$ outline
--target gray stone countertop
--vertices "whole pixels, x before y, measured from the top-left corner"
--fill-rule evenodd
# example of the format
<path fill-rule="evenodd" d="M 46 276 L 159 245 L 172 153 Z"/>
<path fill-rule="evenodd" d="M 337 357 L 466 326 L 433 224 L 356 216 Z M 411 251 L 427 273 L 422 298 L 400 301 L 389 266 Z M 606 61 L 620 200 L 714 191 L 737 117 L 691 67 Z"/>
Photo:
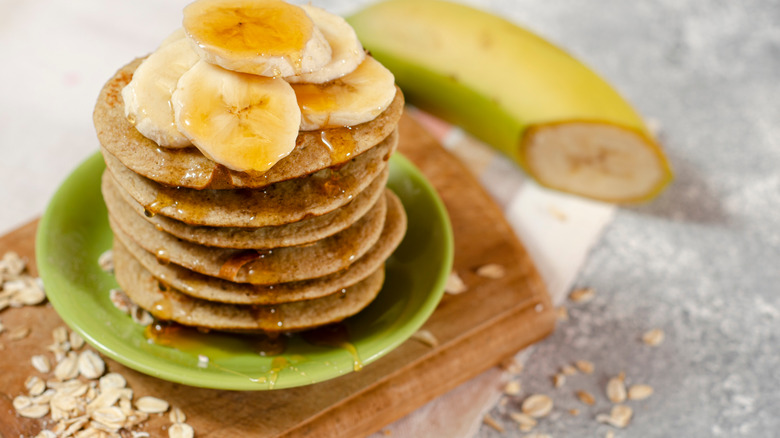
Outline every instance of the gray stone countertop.
<path fill-rule="evenodd" d="M 557 402 L 552 416 L 541 421 L 534 431 L 557 437 L 603 437 L 611 428 L 617 437 L 780 437 L 780 170 L 780 3 L 769 1 L 668 0 L 649 2 L 628 2 L 617 0 L 540 2 L 527 0 L 482 2 L 485 8 L 501 11 L 569 50 L 612 82 L 647 117 L 659 123 L 662 141 L 676 173 L 676 181 L 660 198 L 650 204 L 621 209 L 589 257 L 577 284 L 596 288 L 596 299 L 585 304 L 566 303 L 571 319 L 559 323 L 557 331 L 534 350 L 520 376 L 524 394 L 547 393 Z M 625 370 L 628 382 L 651 384 L 656 391 L 648 400 L 628 402 L 635 412 L 628 428 L 620 430 L 596 423 L 595 416 L 611 409 L 604 390 L 607 380 Z M 510 399 L 505 407 L 495 407 L 490 414 L 508 429 L 503 435 L 484 425 L 479 437 L 524 436 L 505 414 L 519 409 L 519 399 Z M 595 373 L 569 377 L 564 387 L 553 389 L 551 378 L 561 366 L 583 358 L 595 363 Z M 640 341 L 641 334 L 654 327 L 666 333 L 663 344 L 649 348 Z M 593 393 L 597 402 L 592 408 L 579 402 L 573 392 L 582 389 Z M 578 417 L 567 413 L 572 407 L 580 410 Z"/>

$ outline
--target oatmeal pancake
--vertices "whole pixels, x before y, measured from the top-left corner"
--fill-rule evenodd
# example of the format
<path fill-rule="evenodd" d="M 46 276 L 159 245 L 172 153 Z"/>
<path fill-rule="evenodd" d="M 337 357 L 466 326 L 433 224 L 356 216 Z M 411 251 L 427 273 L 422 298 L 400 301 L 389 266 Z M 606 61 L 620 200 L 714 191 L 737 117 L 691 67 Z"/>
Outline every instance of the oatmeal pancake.
<path fill-rule="evenodd" d="M 286 332 L 302 330 L 340 321 L 357 313 L 370 303 L 380 291 L 384 278 L 384 267 L 382 266 L 366 278 L 341 292 L 317 299 L 269 306 L 224 304 L 197 299 L 182 293 L 160 282 L 124 250 L 121 245 L 115 245 L 114 261 L 116 268 L 116 280 L 131 300 L 160 319 L 174 321 L 184 325 L 227 331 L 254 332 Z M 161 313 L 160 308 L 166 309 Z"/>
<path fill-rule="evenodd" d="M 204 300 L 238 304 L 272 304 L 313 299 L 336 293 L 362 280 L 381 267 L 403 238 L 406 228 L 406 217 L 397 197 L 387 190 L 388 213 L 383 230 L 378 240 L 365 255 L 352 264 L 348 268 L 326 276 L 307 280 L 269 285 L 255 285 L 233 282 L 200 274 L 172 263 L 159 263 L 156 257 L 136 244 L 130 239 L 124 239 L 122 246 L 156 278 L 185 294 Z"/>
<path fill-rule="evenodd" d="M 123 164 L 134 172 L 165 185 L 201 189 L 259 188 L 278 182 L 301 177 L 326 168 L 342 164 L 380 144 L 395 130 L 403 110 L 404 99 L 400 90 L 396 88 L 396 97 L 387 109 L 372 121 L 349 127 L 338 127 L 321 130 L 300 132 L 292 153 L 280 161 L 264 174 L 234 171 L 216 163 L 205 156 L 195 147 L 180 149 L 163 148 L 140 134 L 126 118 L 121 90 L 132 78 L 133 73 L 143 59 L 137 59 L 118 71 L 108 82 L 100 93 L 93 116 L 98 138 L 102 146 Z"/>
<path fill-rule="evenodd" d="M 384 180 L 376 179 L 364 190 L 346 205 L 324 215 L 310 218 L 284 225 L 252 228 L 194 226 L 160 215 L 147 215 L 143 206 L 139 204 L 113 180 L 109 172 L 103 172 L 102 190 L 105 202 L 113 206 L 112 210 L 124 209 L 131 210 L 153 224 L 158 228 L 184 240 L 208 246 L 241 249 L 261 249 L 294 246 L 311 243 L 334 234 L 346 228 L 363 216 L 377 201 L 384 191 Z"/>
<path fill-rule="evenodd" d="M 241 283 L 271 284 L 303 280 L 329 275 L 347 267 L 365 254 L 379 238 L 383 230 L 387 209 L 387 204 L 383 196 L 370 211 L 347 229 L 309 245 L 263 250 L 243 250 L 209 247 L 184 241 L 162 231 L 132 212 L 128 215 L 120 215 L 109 209 L 109 222 L 114 233 L 120 241 L 131 240 L 158 257 L 161 261 L 173 263 L 203 274 Z"/>

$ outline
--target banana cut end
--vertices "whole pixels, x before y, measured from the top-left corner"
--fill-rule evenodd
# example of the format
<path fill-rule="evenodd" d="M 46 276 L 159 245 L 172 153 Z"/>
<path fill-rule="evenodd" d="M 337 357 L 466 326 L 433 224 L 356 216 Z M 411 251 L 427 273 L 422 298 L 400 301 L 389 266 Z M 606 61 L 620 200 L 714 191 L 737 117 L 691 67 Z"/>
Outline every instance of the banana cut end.
<path fill-rule="evenodd" d="M 603 122 L 576 121 L 534 125 L 526 129 L 520 144 L 519 159 L 526 171 L 542 185 L 562 191 L 602 201 L 625 204 L 648 201 L 660 194 L 673 178 L 670 165 L 661 148 L 651 137 L 642 132 Z"/>

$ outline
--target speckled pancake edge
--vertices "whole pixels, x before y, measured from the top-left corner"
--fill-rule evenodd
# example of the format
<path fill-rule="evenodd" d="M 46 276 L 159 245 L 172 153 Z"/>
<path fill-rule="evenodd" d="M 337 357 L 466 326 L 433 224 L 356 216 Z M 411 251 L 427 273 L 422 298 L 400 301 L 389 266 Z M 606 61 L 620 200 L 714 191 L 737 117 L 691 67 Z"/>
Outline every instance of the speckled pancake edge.
<path fill-rule="evenodd" d="M 242 250 L 208 247 L 184 241 L 156 228 L 133 212 L 130 208 L 114 210 L 109 206 L 109 223 L 116 236 L 121 240 L 131 240 L 166 262 L 174 263 L 199 273 L 241 283 L 272 284 L 304 280 L 328 275 L 345 268 L 364 255 L 378 240 L 384 227 L 387 209 L 387 201 L 382 197 L 370 211 L 347 229 L 309 245 L 293 247 L 278 248 L 266 251 Z"/>
<path fill-rule="evenodd" d="M 362 257 L 346 269 L 327 276 L 302 281 L 263 286 L 232 282 L 200 274 L 174 264 L 162 264 L 157 261 L 156 257 L 128 239 L 120 243 L 119 239 L 115 239 L 115 247 L 120 244 L 156 278 L 185 294 L 204 300 L 238 304 L 261 304 L 265 305 L 314 299 L 335 293 L 364 279 L 382 265 L 402 241 L 406 230 L 406 216 L 400 201 L 397 196 L 387 189 L 388 211 L 384 229 L 377 243 Z"/>
<path fill-rule="evenodd" d="M 360 282 L 350 287 L 343 293 L 333 294 L 319 299 L 268 306 L 245 306 L 210 302 L 188 296 L 162 284 L 136 260 L 120 249 L 114 256 L 116 280 L 131 300 L 160 319 L 171 320 L 184 325 L 226 331 L 286 332 L 303 330 L 340 321 L 357 313 L 368 305 L 380 291 L 384 280 L 384 265 Z M 166 303 L 163 307 L 170 310 L 170 314 L 162 315 L 157 309 L 161 303 Z"/>
<path fill-rule="evenodd" d="M 397 146 L 398 140 L 397 130 L 382 143 L 337 168 L 328 168 L 305 177 L 278 183 L 261 189 L 211 190 L 199 190 L 167 187 L 134 173 L 107 151 L 101 148 L 107 168 L 120 186 L 148 211 L 159 214 L 193 225 L 224 227 L 258 227 L 282 225 L 301 220 L 307 217 L 326 214 L 346 204 L 378 177 L 386 179 L 388 174 L 387 161 Z"/>
<path fill-rule="evenodd" d="M 136 59 L 119 70 L 105 85 L 99 95 L 93 114 L 93 120 L 100 144 L 127 167 L 139 174 L 165 185 L 202 189 L 258 188 L 274 183 L 307 175 L 328 167 L 338 165 L 370 149 L 387 137 L 396 127 L 403 111 L 404 99 L 400 89 L 396 88 L 396 97 L 387 109 L 372 121 L 350 127 L 343 127 L 300 133 L 293 152 L 263 174 L 233 171 L 208 159 L 195 147 L 180 149 L 162 148 L 138 132 L 126 118 L 121 91 L 132 78 L 132 74 L 143 59 Z M 348 156 L 342 151 L 334 154 L 322 139 L 332 138 L 333 149 L 339 149 L 338 139 L 345 136 L 354 140 L 354 151 Z"/>

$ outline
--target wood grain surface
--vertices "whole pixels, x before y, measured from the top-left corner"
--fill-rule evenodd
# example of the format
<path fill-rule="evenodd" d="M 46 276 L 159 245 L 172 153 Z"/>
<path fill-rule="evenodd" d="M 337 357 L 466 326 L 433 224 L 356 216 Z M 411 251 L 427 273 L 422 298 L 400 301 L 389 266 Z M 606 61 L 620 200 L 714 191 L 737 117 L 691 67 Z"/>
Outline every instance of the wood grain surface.
<path fill-rule="evenodd" d="M 406 116 L 402 119 L 400 151 L 419 167 L 439 192 L 449 212 L 455 235 L 455 268 L 468 287 L 468 291 L 458 295 L 446 295 L 424 328 L 432 333 L 440 343 L 435 348 L 411 339 L 388 355 L 355 373 L 311 386 L 275 391 L 243 392 L 194 388 L 149 377 L 108 359 L 108 370 L 124 374 L 136 397 L 154 395 L 167 400 L 185 412 L 198 437 L 355 437 L 367 435 L 400 418 L 436 397 L 454 388 L 550 333 L 554 325 L 554 312 L 542 282 L 531 261 L 497 206 L 466 168 L 413 120 Z M 6 328 L 29 327 L 32 331 L 26 339 L 10 341 L 5 331 L 0 337 L 0 437 L 35 436 L 47 421 L 19 418 L 14 411 L 11 400 L 24 392 L 24 381 L 30 375 L 39 375 L 29 363 L 34 354 L 47 354 L 45 346 L 51 344 L 51 329 L 63 324 L 49 304 L 6 310 L 0 313 L 0 320 Z M 32 222 L 0 238 L 0 254 L 13 249 L 29 261 L 34 272 L 34 238 L 37 222 Z M 154 436 L 167 436 L 168 416 L 153 415 L 142 429 Z M 506 275 L 498 280 L 476 276 L 475 269 L 489 263 L 498 263 L 506 269 Z"/>

